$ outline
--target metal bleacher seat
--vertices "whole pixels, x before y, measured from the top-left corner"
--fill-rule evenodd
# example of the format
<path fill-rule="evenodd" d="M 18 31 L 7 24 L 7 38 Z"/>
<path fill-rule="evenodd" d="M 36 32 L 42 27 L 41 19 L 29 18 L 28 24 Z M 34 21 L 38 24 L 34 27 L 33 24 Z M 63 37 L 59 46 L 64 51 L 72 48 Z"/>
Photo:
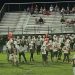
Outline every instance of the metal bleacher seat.
<path fill-rule="evenodd" d="M 34 34 L 34 33 L 38 34 L 41 33 L 39 34 L 47 33 L 49 29 L 49 34 L 50 33 L 60 33 L 58 32 L 62 33 L 69 32 L 73 32 L 73 30 L 74 32 L 73 27 L 66 27 L 66 25 L 61 23 L 60 21 L 61 17 L 61 15 L 59 14 L 55 14 L 47 16 L 48 15 L 38 14 L 37 15 L 35 14 L 31 15 L 24 12 L 14 12 L 16 13 L 12 12 L 7 12 L 9 13 L 5 13 L 4 17 L 3 17 L 1 22 L 0 25 L 0 31 L 3 35 L 5 32 L 5 35 L 8 31 L 8 27 L 9 27 L 9 31 L 11 31 L 15 34 L 22 34 L 22 30 L 24 34 Z M 35 22 L 35 18 L 39 19 L 41 16 L 45 21 L 45 23 L 43 24 L 36 24 Z M 65 15 L 65 17 L 70 18 L 74 18 L 74 15 Z"/>

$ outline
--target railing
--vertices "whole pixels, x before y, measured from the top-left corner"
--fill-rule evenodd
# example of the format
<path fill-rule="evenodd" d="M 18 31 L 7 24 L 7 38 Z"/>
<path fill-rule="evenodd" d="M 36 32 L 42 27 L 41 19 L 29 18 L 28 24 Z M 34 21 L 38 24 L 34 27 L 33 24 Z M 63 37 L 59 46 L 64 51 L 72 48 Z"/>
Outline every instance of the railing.
<path fill-rule="evenodd" d="M 19 29 L 18 28 L 16 32 L 14 32 L 14 29 L 16 28 L 9 28 L 11 27 L 3 28 L 3 32 L 1 33 L 0 34 L 1 35 L 7 35 L 8 32 L 13 32 L 14 35 L 21 35 L 34 34 L 47 34 L 45 33 L 52 34 L 64 34 L 71 33 L 75 34 L 75 27 L 73 27 L 73 31 L 66 32 L 65 28 L 66 27 L 62 25 L 62 26 L 57 26 L 53 27 L 47 26 L 49 27 L 39 27 L 39 28 L 35 26 L 31 28 L 31 27 L 24 30 L 24 28 L 23 27 Z M 58 28 L 59 27 L 59 31 L 56 31 Z M 65 32 L 63 30 L 64 28 Z M 0 29 L 1 29 L 1 28 L 0 27 Z"/>
<path fill-rule="evenodd" d="M 4 4 L 1 9 L 0 12 L 0 22 L 2 18 L 6 11 L 6 5 Z"/>
<path fill-rule="evenodd" d="M 61 7 L 65 7 L 66 8 L 68 6 L 73 7 L 73 6 L 75 3 L 75 1 L 57 1 L 55 2 L 34 2 L 22 3 L 5 3 L 6 7 L 7 5 L 7 10 L 8 12 L 13 11 L 13 12 L 16 11 L 22 11 L 29 6 L 37 4 L 38 6 L 42 6 L 45 7 L 43 6 L 49 7 L 52 3 L 55 7 L 56 3 L 61 9 Z"/>
<path fill-rule="evenodd" d="M 55 7 L 56 3 L 61 9 L 61 7 L 65 7 L 68 6 L 73 7 L 75 3 L 75 1 L 58 1 L 54 2 L 35 2 L 21 3 L 5 3 L 2 8 L 0 12 L 0 21 L 3 16 L 5 12 L 9 12 L 20 11 L 25 11 L 23 10 L 27 8 L 27 7 L 32 5 L 33 3 L 33 5 L 37 4 L 39 6 L 44 6 L 49 7 L 52 3 Z"/>

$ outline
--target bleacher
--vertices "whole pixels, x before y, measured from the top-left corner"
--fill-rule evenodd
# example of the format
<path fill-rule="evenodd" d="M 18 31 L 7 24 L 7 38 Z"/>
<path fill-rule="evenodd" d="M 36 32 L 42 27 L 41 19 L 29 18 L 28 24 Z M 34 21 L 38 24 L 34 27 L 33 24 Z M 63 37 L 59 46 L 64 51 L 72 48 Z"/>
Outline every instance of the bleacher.
<path fill-rule="evenodd" d="M 57 33 L 75 33 L 75 25 L 73 26 L 68 27 L 70 26 L 66 26 L 66 24 L 62 24 L 60 21 L 61 17 L 61 15 L 59 12 L 55 12 L 51 13 L 51 15 L 36 14 L 34 14 L 32 15 L 24 11 L 19 12 L 17 11 L 12 12 L 14 11 L 9 12 L 11 11 L 7 12 L 3 12 L 5 13 L 0 23 L 0 35 L 6 35 L 9 31 L 12 32 L 14 33 L 12 34 L 43 34 L 47 33 L 51 34 L 54 33 L 52 34 Z M 41 16 L 44 20 L 46 22 L 43 24 L 36 24 L 35 21 L 36 17 L 38 20 Z M 69 19 L 73 18 L 74 19 L 75 14 L 68 14 L 70 15 L 65 15 L 65 18 L 71 18 Z"/>
<path fill-rule="evenodd" d="M 17 12 L 13 13 L 15 12 L 9 13 L 10 12 L 6 13 L 5 14 L 0 24 L 0 32 L 3 34 L 7 34 L 8 30 L 9 27 L 9 31 L 13 32 L 15 34 L 22 34 L 22 27 L 23 29 L 23 33 L 26 34 L 35 34 L 33 33 L 39 34 L 43 34 L 48 32 L 49 29 L 49 33 L 60 33 L 58 32 L 62 33 L 66 33 L 64 32 L 70 33 L 74 32 L 74 31 L 73 27 L 66 27 L 66 25 L 61 23 L 60 21 L 61 17 L 61 15 L 59 14 L 53 14 L 48 16 L 46 15 L 41 14 L 35 15 L 37 14 L 29 15 L 31 14 L 26 15 L 28 14 L 24 12 L 18 13 Z M 38 18 L 39 20 L 40 15 L 45 21 L 45 23 L 43 24 L 36 24 L 35 22 L 35 18 Z M 69 15 L 71 16 L 66 16 L 72 18 L 75 16 L 73 15 Z"/>
<path fill-rule="evenodd" d="M 14 32 L 14 30 L 16 27 L 16 26 L 20 13 L 5 13 L 5 15 L 4 15 L 0 24 L 0 33 L 3 34 L 7 34 L 8 32 L 8 30 L 12 32 Z"/>

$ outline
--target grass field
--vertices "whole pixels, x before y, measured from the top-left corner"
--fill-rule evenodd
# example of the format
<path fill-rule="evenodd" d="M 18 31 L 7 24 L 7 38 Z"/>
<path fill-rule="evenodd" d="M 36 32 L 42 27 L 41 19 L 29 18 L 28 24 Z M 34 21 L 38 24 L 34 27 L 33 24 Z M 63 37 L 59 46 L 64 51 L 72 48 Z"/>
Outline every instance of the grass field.
<path fill-rule="evenodd" d="M 63 63 L 62 61 L 56 62 L 51 62 L 50 59 L 50 54 L 49 57 L 48 64 L 43 65 L 42 62 L 42 60 L 41 55 L 37 55 L 35 52 L 34 56 L 35 62 L 33 63 L 31 63 L 29 61 L 29 53 L 26 53 L 26 57 L 28 62 L 29 62 L 28 64 L 20 64 L 19 67 L 14 66 L 13 67 L 11 63 L 10 65 L 7 61 L 7 57 L 5 53 L 4 54 L 0 54 L 0 75 L 73 75 L 72 70 L 72 65 L 70 64 L 64 63 L 66 62 Z M 72 56 L 72 53 L 71 54 Z"/>

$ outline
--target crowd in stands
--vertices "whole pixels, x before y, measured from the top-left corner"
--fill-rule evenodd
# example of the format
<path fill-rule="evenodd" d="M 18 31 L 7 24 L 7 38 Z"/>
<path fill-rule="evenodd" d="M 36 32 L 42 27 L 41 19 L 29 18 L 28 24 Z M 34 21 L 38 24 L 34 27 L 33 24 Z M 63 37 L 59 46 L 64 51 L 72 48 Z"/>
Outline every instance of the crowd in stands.
<path fill-rule="evenodd" d="M 10 61 L 14 64 L 19 65 L 17 64 L 22 62 L 22 61 L 27 63 L 27 59 L 25 55 L 26 55 L 27 52 L 30 53 L 30 62 L 35 62 L 34 55 L 34 53 L 37 53 L 37 55 L 42 54 L 42 57 L 43 63 L 47 63 L 48 61 L 47 62 L 48 58 L 48 54 L 50 53 L 51 61 L 54 62 L 52 61 L 57 61 L 61 60 L 61 61 L 65 62 L 65 61 L 69 63 L 71 59 L 69 56 L 70 56 L 70 52 L 73 51 L 75 51 L 75 34 L 67 34 L 65 35 L 43 35 L 45 36 L 38 35 L 37 37 L 35 36 L 31 36 L 33 37 L 29 36 L 27 37 L 23 36 L 20 38 L 19 36 L 15 37 L 14 38 L 9 40 L 9 42 L 8 40 L 6 44 L 7 50 L 7 55 L 8 61 Z M 24 60 L 21 59 L 21 56 L 23 56 Z M 64 55 L 63 59 L 62 60 L 61 56 Z M 19 62 L 18 59 L 18 53 L 19 55 Z"/>
<path fill-rule="evenodd" d="M 72 18 L 66 18 L 63 16 L 62 15 L 60 22 L 63 24 L 67 24 L 65 25 L 69 27 L 73 26 L 74 28 L 75 22 L 75 18 L 71 19 Z"/>
<path fill-rule="evenodd" d="M 73 13 L 71 14 L 75 13 L 75 7 L 70 8 L 68 5 L 65 9 L 65 7 L 60 8 L 57 4 L 55 7 L 51 4 L 49 8 L 44 7 L 46 6 L 42 7 L 41 5 L 40 9 L 38 5 L 32 5 L 31 7 L 27 7 L 26 11 L 28 12 L 26 13 L 31 13 L 31 15 L 34 14 L 38 15 L 37 14 L 50 15 L 54 13 L 52 12 L 57 12 L 61 14 L 61 18 L 60 21 L 61 23 L 65 23 L 67 27 L 68 26 L 73 26 L 75 23 L 75 19 L 66 18 L 64 17 L 65 15 L 64 14 L 68 15 L 66 14 L 70 14 Z M 35 22 L 37 24 L 41 24 L 39 23 L 44 24 L 45 20 L 44 22 L 43 18 L 40 17 L 39 21 L 36 17 Z"/>
<path fill-rule="evenodd" d="M 36 3 L 36 5 L 32 5 L 31 7 L 28 6 L 26 10 L 29 14 L 29 12 L 32 14 L 36 14 L 40 13 L 38 14 L 50 15 L 52 11 L 53 12 L 58 12 L 62 14 L 66 14 L 75 13 L 75 6 L 71 8 L 68 6 L 66 8 L 64 7 L 60 8 L 56 3 L 56 6 L 54 6 L 51 4 L 49 8 L 44 7 L 46 6 L 42 7 L 42 5 L 39 9 L 39 7 Z"/>
<path fill-rule="evenodd" d="M 63 17 L 65 16 L 62 16 L 60 21 L 62 24 L 66 24 L 66 26 L 73 26 L 75 23 L 75 19 L 72 19 L 68 18 L 70 19 Z"/>

